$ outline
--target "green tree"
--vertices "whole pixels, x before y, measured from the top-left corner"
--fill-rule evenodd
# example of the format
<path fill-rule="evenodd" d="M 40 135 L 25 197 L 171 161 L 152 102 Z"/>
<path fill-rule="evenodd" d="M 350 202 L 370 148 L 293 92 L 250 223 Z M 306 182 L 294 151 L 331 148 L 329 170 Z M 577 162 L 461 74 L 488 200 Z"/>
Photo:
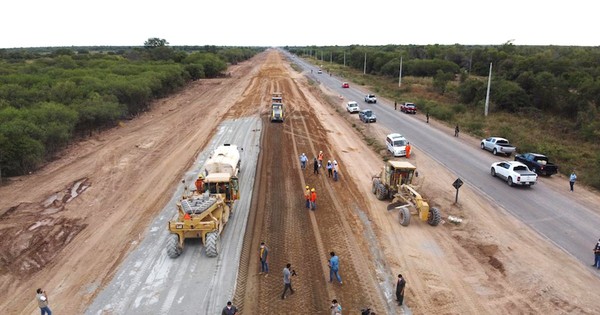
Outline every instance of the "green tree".
<path fill-rule="evenodd" d="M 155 38 L 150 38 L 144 42 L 144 47 L 148 49 L 157 47 L 161 47 L 166 46 L 169 44 L 165 39 Z"/>

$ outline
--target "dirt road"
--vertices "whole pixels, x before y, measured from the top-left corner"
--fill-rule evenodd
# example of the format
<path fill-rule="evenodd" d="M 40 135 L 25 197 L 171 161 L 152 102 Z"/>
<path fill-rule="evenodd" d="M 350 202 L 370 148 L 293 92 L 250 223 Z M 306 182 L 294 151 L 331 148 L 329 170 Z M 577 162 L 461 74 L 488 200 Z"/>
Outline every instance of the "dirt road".
<path fill-rule="evenodd" d="M 410 161 L 419 168 L 419 190 L 446 215 L 451 214 L 466 218 L 462 225 L 446 223 L 434 228 L 413 218 L 410 227 L 399 226 L 397 211 L 385 211 L 386 203 L 377 200 L 371 193 L 371 177 L 383 166 L 381 157 L 362 141 L 363 134 L 382 140 L 387 131 L 376 124 L 356 128 L 357 117 L 341 113 L 342 100 L 313 84 L 289 66 L 276 51 L 270 50 L 231 69 L 234 78 L 195 83 L 177 95 L 156 103 L 151 112 L 116 129 L 73 147 L 64 156 L 37 174 L 21 178 L 0 189 L 0 215 L 1 257 L 0 292 L 8 292 L 0 301 L 0 308 L 12 313 L 31 313 L 35 308 L 33 290 L 41 285 L 50 293 L 53 310 L 66 314 L 79 314 L 114 274 L 115 270 L 157 212 L 167 201 L 180 178 L 222 119 L 258 115 L 263 119 L 263 141 L 252 210 L 243 249 L 235 301 L 245 314 L 269 314 L 283 309 L 290 314 L 327 314 L 330 299 L 338 298 L 347 314 L 364 306 L 371 306 L 380 314 L 402 314 L 408 309 L 395 306 L 393 295 L 396 274 L 401 273 L 407 278 L 406 306 L 415 314 L 565 314 L 597 314 L 600 310 L 600 303 L 594 291 L 600 283 L 595 273 L 561 251 L 468 187 L 462 188 L 460 205 L 453 205 L 454 193 L 444 183 L 453 182 L 453 175 L 415 148 Z M 340 181 L 335 182 L 324 173 L 314 175 L 312 169 L 300 170 L 297 156 L 304 152 L 312 159 L 322 149 L 326 160 L 337 159 L 341 170 Z M 283 91 L 287 117 L 283 124 L 271 124 L 267 119 L 269 94 L 275 91 Z M 282 301 L 280 297 L 282 288 L 281 270 L 288 261 L 299 274 L 292 281 L 297 293 Z M 271 247 L 270 276 L 258 276 L 257 248 L 262 239 Z M 335 251 L 340 257 L 343 285 L 329 283 L 327 260 L 329 251 Z M 305 210 L 302 193 L 306 184 L 318 191 L 317 211 Z"/>

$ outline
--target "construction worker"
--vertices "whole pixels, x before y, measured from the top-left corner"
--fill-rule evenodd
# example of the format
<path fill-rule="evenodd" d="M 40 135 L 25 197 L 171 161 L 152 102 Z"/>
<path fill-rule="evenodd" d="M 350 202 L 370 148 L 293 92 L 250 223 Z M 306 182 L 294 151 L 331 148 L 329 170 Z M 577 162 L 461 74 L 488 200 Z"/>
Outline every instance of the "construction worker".
<path fill-rule="evenodd" d="M 333 160 L 333 177 L 334 181 L 338 181 L 339 171 L 338 162 L 335 160 Z"/>
<path fill-rule="evenodd" d="M 309 209 L 310 209 L 310 204 L 311 194 L 309 186 L 307 185 L 305 188 L 305 192 L 304 194 L 306 202 L 306 208 Z"/>
<path fill-rule="evenodd" d="M 326 167 L 327 168 L 328 176 L 328 177 L 332 177 L 333 175 L 333 166 L 331 160 L 328 160 Z"/>
<path fill-rule="evenodd" d="M 196 191 L 199 193 L 203 193 L 205 191 L 203 190 L 204 182 L 203 184 L 204 177 L 201 173 L 195 182 Z"/>
<path fill-rule="evenodd" d="M 302 153 L 300 157 L 301 169 L 305 170 L 306 166 L 308 159 L 306 155 L 304 154 L 306 153 Z"/>
<path fill-rule="evenodd" d="M 317 158 L 314 158 L 313 168 L 314 168 L 313 174 L 314 174 L 318 175 L 319 173 L 319 168 L 320 166 L 318 161 Z"/>
<path fill-rule="evenodd" d="M 319 167 L 322 167 L 323 155 L 323 151 L 319 151 L 318 157 L 317 160 L 318 158 Z"/>
<path fill-rule="evenodd" d="M 313 189 L 312 187 L 311 191 L 310 200 L 311 208 L 313 211 L 316 210 L 316 205 L 317 195 L 314 187 Z"/>
<path fill-rule="evenodd" d="M 409 142 L 408 141 L 405 147 L 406 157 L 406 158 L 410 158 L 411 146 Z"/>

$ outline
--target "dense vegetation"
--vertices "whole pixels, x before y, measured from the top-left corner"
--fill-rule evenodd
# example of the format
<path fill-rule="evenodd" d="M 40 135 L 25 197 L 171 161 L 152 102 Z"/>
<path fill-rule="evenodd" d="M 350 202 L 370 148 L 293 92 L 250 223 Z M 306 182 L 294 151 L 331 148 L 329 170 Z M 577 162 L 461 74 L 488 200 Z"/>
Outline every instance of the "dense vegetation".
<path fill-rule="evenodd" d="M 245 60 L 260 52 L 260 48 L 227 48 L 211 46 L 177 48 L 168 46 L 167 41 L 155 38 L 147 40 L 144 47 L 62 48 L 0 49 L 0 176 L 10 176 L 24 174 L 34 170 L 54 154 L 58 152 L 76 137 L 90 134 L 94 131 L 113 126 L 121 119 L 127 118 L 147 110 L 151 101 L 175 91 L 189 81 L 220 76 L 227 68 L 227 64 Z"/>
<path fill-rule="evenodd" d="M 463 130 L 478 136 L 494 135 L 507 137 L 518 146 L 520 152 L 533 151 L 546 154 L 560 164 L 563 174 L 576 169 L 580 180 L 600 189 L 600 47 L 519 46 L 508 43 L 498 46 L 427 45 L 391 46 L 367 47 L 363 46 L 335 47 L 285 47 L 297 55 L 313 58 L 325 67 L 358 83 L 370 86 L 375 92 L 400 101 L 413 101 L 418 103 L 420 110 L 429 111 L 430 115 L 451 124 L 459 124 Z M 490 62 L 493 64 L 489 116 L 483 116 Z M 401 56 L 402 60 L 402 86 L 398 87 Z"/>

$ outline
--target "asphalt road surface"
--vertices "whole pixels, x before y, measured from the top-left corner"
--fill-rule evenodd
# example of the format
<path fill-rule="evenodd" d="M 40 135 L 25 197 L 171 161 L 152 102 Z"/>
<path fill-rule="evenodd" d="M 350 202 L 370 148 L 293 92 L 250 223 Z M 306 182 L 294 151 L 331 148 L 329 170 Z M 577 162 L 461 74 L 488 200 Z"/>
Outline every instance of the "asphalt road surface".
<path fill-rule="evenodd" d="M 251 199 L 257 161 L 260 147 L 261 120 L 257 117 L 225 121 L 221 124 L 211 142 L 198 157 L 192 169 L 184 175 L 190 188 L 210 153 L 218 146 L 225 143 L 235 144 L 242 148 L 241 155 L 240 185 L 241 197 L 235 204 L 232 215 L 221 236 L 221 253 L 215 258 L 206 257 L 201 242 L 196 240 L 188 241 L 181 256 L 175 259 L 168 258 L 165 250 L 168 234 L 167 223 L 176 213 L 176 203 L 182 194 L 183 184 L 178 187 L 169 202 L 149 227 L 140 244 L 121 264 L 113 279 L 96 298 L 86 311 L 86 314 L 165 314 L 186 313 L 201 314 L 219 314 L 228 300 L 233 299 L 242 245 Z"/>
<path fill-rule="evenodd" d="M 539 178 L 537 184 L 530 188 L 524 187 L 510 187 L 504 182 L 490 175 L 491 163 L 507 159 L 512 161 L 513 157 L 494 156 L 490 153 L 462 142 L 451 134 L 431 127 L 423 121 L 399 111 L 394 111 L 394 105 L 379 98 L 376 104 L 364 103 L 364 96 L 368 92 L 354 87 L 350 81 L 350 88 L 340 88 L 344 80 L 326 73 L 317 74 L 317 67 L 297 57 L 292 57 L 293 61 L 304 69 L 311 78 L 320 82 L 349 100 L 357 101 L 362 109 L 372 108 L 377 117 L 377 123 L 381 124 L 393 132 L 398 132 L 405 136 L 412 145 L 428 155 L 450 170 L 467 185 L 476 189 L 493 202 L 503 208 L 582 263 L 589 265 L 593 257 L 591 250 L 598 236 L 598 226 L 600 226 L 600 217 L 591 205 L 581 203 L 568 190 L 568 182 L 564 181 L 564 190 L 557 190 L 544 182 L 548 181 L 561 181 L 559 177 Z M 448 185 L 449 189 L 453 189 L 451 181 Z M 308 73 L 312 68 L 313 74 Z"/>

